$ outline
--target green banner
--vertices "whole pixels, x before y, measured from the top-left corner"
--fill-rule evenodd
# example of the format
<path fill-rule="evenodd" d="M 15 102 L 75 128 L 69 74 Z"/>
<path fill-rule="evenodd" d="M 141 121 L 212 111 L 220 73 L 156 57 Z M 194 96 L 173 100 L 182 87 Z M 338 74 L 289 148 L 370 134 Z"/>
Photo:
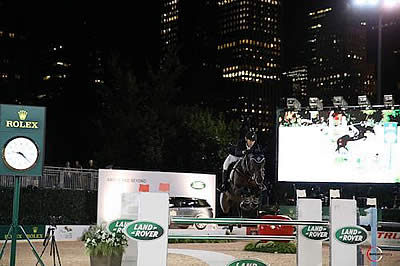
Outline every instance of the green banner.
<path fill-rule="evenodd" d="M 35 176 L 41 176 L 45 149 L 44 145 L 45 129 L 46 125 L 45 121 L 46 111 L 45 107 L 0 104 L 0 147 L 2 151 L 0 163 L 0 175 Z"/>
<path fill-rule="evenodd" d="M 44 239 L 45 237 L 45 225 L 22 225 L 23 229 L 24 228 L 25 232 L 30 240 L 35 239 Z M 4 240 L 12 238 L 11 234 L 8 234 L 10 227 L 10 226 L 1 225 L 0 228 L 0 240 Z M 26 239 L 20 228 L 18 228 L 17 235 L 17 240 L 19 240 Z"/>

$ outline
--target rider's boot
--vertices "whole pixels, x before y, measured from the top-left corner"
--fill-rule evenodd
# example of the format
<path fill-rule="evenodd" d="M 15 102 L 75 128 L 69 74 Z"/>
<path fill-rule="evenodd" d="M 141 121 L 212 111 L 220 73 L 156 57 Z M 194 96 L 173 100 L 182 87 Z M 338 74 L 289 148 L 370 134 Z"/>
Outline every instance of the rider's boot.
<path fill-rule="evenodd" d="M 222 173 L 222 180 L 221 184 L 222 183 L 219 189 L 217 189 L 221 192 L 223 192 L 227 190 L 228 186 L 228 181 L 227 170 L 223 170 Z"/>

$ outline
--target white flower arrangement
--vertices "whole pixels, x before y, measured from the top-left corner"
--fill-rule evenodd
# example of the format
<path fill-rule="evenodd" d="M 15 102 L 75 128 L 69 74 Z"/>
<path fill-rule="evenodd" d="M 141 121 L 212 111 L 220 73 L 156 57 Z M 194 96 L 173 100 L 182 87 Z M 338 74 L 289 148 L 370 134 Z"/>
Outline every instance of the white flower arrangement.
<path fill-rule="evenodd" d="M 121 233 L 111 233 L 102 226 L 96 225 L 89 227 L 89 230 L 84 233 L 81 239 L 84 243 L 87 255 L 98 256 L 103 256 L 122 255 L 127 247 L 128 243 L 127 237 Z"/>

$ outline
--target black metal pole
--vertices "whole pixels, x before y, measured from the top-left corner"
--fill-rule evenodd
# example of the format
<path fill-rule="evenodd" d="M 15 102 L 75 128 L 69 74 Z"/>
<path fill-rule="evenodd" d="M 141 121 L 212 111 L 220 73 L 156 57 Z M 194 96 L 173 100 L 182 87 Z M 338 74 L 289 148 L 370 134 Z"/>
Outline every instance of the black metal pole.
<path fill-rule="evenodd" d="M 381 100 L 382 88 L 381 89 L 382 83 L 381 69 L 382 67 L 382 18 L 382 11 L 381 6 L 379 6 L 378 13 L 378 36 L 377 55 L 377 79 L 376 90 L 377 104 L 381 104 Z"/>

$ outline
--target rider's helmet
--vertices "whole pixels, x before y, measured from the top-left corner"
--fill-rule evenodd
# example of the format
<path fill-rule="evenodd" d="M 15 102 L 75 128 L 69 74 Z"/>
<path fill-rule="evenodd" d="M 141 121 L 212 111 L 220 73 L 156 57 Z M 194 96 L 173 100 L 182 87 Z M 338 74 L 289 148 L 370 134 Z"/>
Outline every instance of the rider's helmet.
<path fill-rule="evenodd" d="M 253 131 L 248 131 L 245 136 L 245 138 L 252 141 L 256 141 L 257 140 L 257 136 L 255 132 Z"/>

